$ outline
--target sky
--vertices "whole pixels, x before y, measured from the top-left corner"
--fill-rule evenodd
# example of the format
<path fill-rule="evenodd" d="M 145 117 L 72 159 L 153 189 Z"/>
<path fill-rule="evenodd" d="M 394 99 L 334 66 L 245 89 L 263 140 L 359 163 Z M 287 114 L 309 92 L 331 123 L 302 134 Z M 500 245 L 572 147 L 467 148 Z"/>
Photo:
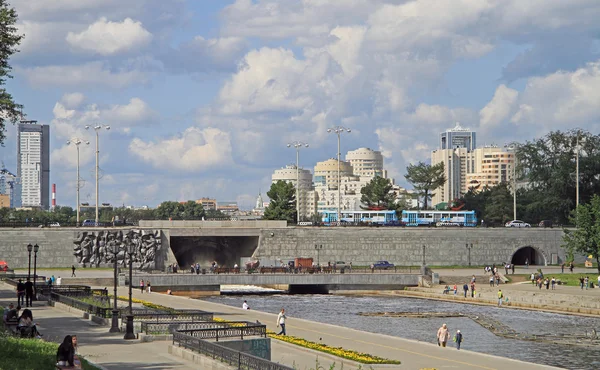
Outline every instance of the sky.
<path fill-rule="evenodd" d="M 204 197 L 237 202 L 242 208 L 252 208 L 259 191 L 267 192 L 273 170 L 295 162 L 295 152 L 285 145 L 298 139 L 311 145 L 300 153 L 300 166 L 313 169 L 315 163 L 336 156 L 337 140 L 326 128 L 340 125 L 353 130 L 341 138 L 342 153 L 364 146 L 382 151 L 389 174 L 402 186 L 407 164 L 429 160 L 440 133 L 458 123 L 477 132 L 479 145 L 531 140 L 552 130 L 585 129 L 597 134 L 600 125 L 600 1 L 594 0 L 211 0 L 11 0 L 19 15 L 18 29 L 26 36 L 12 62 L 14 77 L 6 87 L 23 106 L 26 117 L 51 126 L 51 183 L 57 184 L 57 204 L 75 206 L 76 149 L 66 142 L 77 137 L 92 143 L 81 147 L 82 202 L 94 203 L 95 134 L 85 130 L 85 125 L 110 125 L 112 130 L 99 132 L 100 169 L 100 202 L 116 205 L 155 206 L 165 200 L 182 201 Z M 10 124 L 0 158 L 8 169 L 16 173 L 16 129 Z"/>

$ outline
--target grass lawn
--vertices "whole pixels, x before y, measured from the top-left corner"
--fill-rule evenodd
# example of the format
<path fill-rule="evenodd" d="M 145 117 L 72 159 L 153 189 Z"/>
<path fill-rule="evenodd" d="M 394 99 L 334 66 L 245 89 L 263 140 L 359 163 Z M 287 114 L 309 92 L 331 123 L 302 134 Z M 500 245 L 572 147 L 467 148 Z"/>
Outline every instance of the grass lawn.
<path fill-rule="evenodd" d="M 55 370 L 56 358 L 56 354 L 59 344 L 35 339 L 23 339 L 14 337 L 5 332 L 0 332 L 0 370 Z M 85 360 L 80 358 L 83 368 L 87 370 L 98 370 L 95 366 L 91 365 Z"/>
<path fill-rule="evenodd" d="M 557 273 L 544 273 L 544 277 L 550 279 L 554 278 L 561 281 L 561 283 L 570 286 L 579 286 L 579 278 L 583 276 L 584 277 L 589 277 L 590 283 L 594 283 L 594 286 L 596 286 L 598 273 L 596 269 L 591 269 L 585 273 L 563 273 L 565 274 Z M 530 282 L 530 275 L 519 274 L 515 275 L 507 275 L 511 283 L 526 281 Z M 543 268 L 541 272 L 544 272 Z"/>

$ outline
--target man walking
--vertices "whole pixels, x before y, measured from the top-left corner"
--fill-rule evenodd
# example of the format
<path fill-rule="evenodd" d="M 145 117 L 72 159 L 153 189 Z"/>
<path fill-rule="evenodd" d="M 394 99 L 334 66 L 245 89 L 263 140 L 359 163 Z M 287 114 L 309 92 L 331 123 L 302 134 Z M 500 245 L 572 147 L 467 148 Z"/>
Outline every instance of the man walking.
<path fill-rule="evenodd" d="M 467 295 L 469 288 L 467 283 L 466 282 L 463 286 L 464 294 L 464 296 L 466 299 Z M 599 282 L 600 280 L 600 275 L 599 277 Z"/>
<path fill-rule="evenodd" d="M 72 266 L 72 273 L 71 277 L 76 277 L 75 270 L 76 272 L 76 268 L 73 264 Z"/>
<path fill-rule="evenodd" d="M 463 338 L 462 334 L 459 329 L 457 331 L 455 335 L 454 340 L 456 343 L 457 350 L 460 350 L 461 345 Z"/>
<path fill-rule="evenodd" d="M 29 277 L 25 284 L 25 293 L 26 303 L 26 307 L 28 307 L 32 306 L 32 302 L 34 294 L 34 284 L 30 281 Z"/>
<path fill-rule="evenodd" d="M 17 293 L 18 303 L 17 301 L 18 306 L 24 306 L 25 304 L 25 285 L 22 281 L 22 279 L 19 279 L 18 281 L 16 291 L 17 289 Z"/>
<path fill-rule="evenodd" d="M 501 290 L 499 290 L 498 293 L 498 306 L 500 307 L 502 304 L 503 294 Z"/>
<path fill-rule="evenodd" d="M 286 317 L 285 313 L 285 309 L 282 308 L 277 318 L 277 327 L 280 327 L 281 325 L 281 331 L 276 335 L 286 335 L 285 323 Z"/>

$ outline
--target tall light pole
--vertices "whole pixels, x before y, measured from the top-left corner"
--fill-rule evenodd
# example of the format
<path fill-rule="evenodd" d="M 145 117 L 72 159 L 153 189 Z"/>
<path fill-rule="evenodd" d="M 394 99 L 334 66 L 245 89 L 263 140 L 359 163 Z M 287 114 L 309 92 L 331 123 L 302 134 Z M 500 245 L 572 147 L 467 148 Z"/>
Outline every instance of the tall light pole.
<path fill-rule="evenodd" d="M 579 204 L 579 187 L 580 183 L 579 168 L 579 159 L 581 147 L 581 142 L 580 138 L 581 130 L 577 130 L 576 147 L 576 209 L 578 208 Z"/>
<path fill-rule="evenodd" d="M 38 291 L 37 290 L 36 284 L 37 282 L 37 254 L 39 250 L 39 246 L 37 243 L 33 246 L 34 256 L 34 292 Z M 33 300 L 37 300 L 36 296 L 38 295 L 34 294 Z"/>
<path fill-rule="evenodd" d="M 350 133 L 351 129 L 340 126 L 336 126 L 334 127 L 326 129 L 328 133 L 333 133 L 337 134 L 337 145 L 338 143 L 337 150 L 337 176 L 338 190 L 337 213 L 337 222 L 339 226 L 341 219 L 340 209 L 341 205 L 341 188 L 340 165 L 340 159 L 341 155 L 340 148 L 340 142 L 341 134 L 345 132 Z"/>
<path fill-rule="evenodd" d="M 509 145 L 504 145 L 506 146 L 504 147 L 513 152 L 513 162 L 512 166 L 513 172 L 512 178 L 513 182 L 513 220 L 517 220 L 516 191 L 517 191 L 516 186 L 516 167 L 517 163 L 516 150 L 516 145 L 512 144 Z"/>
<path fill-rule="evenodd" d="M 297 219 L 296 222 L 298 223 L 300 220 L 299 196 L 299 152 L 302 147 L 307 148 L 310 146 L 306 143 L 304 143 L 300 141 L 295 141 L 291 143 L 286 144 L 288 148 L 293 147 L 296 149 L 296 199 Z"/>
<path fill-rule="evenodd" d="M 80 150 L 79 146 L 82 144 L 89 145 L 90 142 L 78 138 L 74 138 L 66 142 L 68 145 L 72 144 L 76 146 L 77 152 L 77 173 L 76 192 L 77 216 L 76 223 L 77 221 L 77 227 L 81 226 L 80 225 L 80 190 L 81 186 L 80 173 Z"/>
<path fill-rule="evenodd" d="M 95 220 L 95 226 L 98 226 L 99 222 L 99 131 L 103 129 L 110 130 L 110 126 L 98 124 L 94 126 L 86 125 L 85 130 L 94 129 L 96 134 L 96 164 L 95 168 L 96 188 L 96 197 Z"/>

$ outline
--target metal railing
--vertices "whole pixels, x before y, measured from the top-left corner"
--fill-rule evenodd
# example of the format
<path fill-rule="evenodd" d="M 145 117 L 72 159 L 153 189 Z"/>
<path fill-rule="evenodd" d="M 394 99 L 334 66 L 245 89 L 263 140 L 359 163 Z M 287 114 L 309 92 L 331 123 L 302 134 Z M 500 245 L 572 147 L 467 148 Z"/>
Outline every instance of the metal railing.
<path fill-rule="evenodd" d="M 266 326 L 262 324 L 244 321 L 222 322 L 216 322 L 211 321 L 207 322 L 193 322 L 165 323 L 141 322 L 141 332 L 148 334 L 170 334 L 175 331 L 179 332 L 183 332 L 195 337 L 199 337 L 203 339 L 216 339 L 228 337 L 239 337 L 242 339 L 246 336 L 259 336 L 266 337 Z"/>
<path fill-rule="evenodd" d="M 173 332 L 173 345 L 177 344 L 179 346 L 207 356 L 219 361 L 223 362 L 238 369 L 255 370 L 294 370 L 290 367 L 283 365 L 248 354 L 237 351 L 218 344 L 214 343 L 180 332 Z"/>
<path fill-rule="evenodd" d="M 150 309 L 136 309 L 134 308 L 132 313 L 134 317 L 134 321 L 150 322 L 155 323 L 184 322 L 213 321 L 213 313 L 199 310 L 179 310 L 168 312 Z M 126 320 L 126 316 L 130 314 L 128 309 L 124 309 L 121 313 L 122 320 Z"/>
<path fill-rule="evenodd" d="M 104 318 L 108 318 L 112 317 L 112 308 L 103 307 L 82 301 L 70 296 L 63 295 L 58 293 L 54 291 L 49 291 L 48 294 L 43 294 L 51 300 L 55 302 L 59 302 L 78 309 L 95 315 Z M 93 298 L 91 295 L 88 297 Z"/>

